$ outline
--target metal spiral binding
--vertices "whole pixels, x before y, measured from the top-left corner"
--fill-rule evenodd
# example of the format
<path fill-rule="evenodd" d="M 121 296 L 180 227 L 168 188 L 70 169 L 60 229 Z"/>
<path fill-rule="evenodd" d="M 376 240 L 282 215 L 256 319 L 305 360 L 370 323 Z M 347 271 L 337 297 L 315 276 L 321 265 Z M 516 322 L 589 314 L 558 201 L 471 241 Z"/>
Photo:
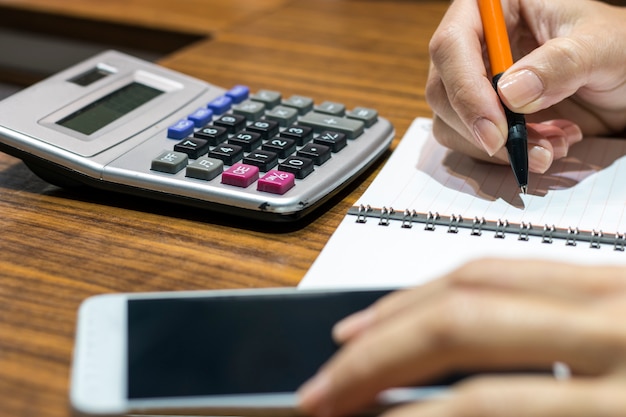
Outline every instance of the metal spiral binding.
<path fill-rule="evenodd" d="M 505 237 L 506 229 L 509 225 L 509 224 L 508 220 L 502 221 L 498 219 L 496 227 L 497 227 L 495 233 L 494 237 L 503 239 Z"/>
<path fill-rule="evenodd" d="M 519 229 L 518 240 L 523 241 L 528 241 L 529 239 L 530 230 L 532 229 L 532 224 L 530 223 L 522 222 L 519 227 Z"/>
<path fill-rule="evenodd" d="M 417 214 L 414 210 L 410 210 L 406 209 L 404 213 L 404 216 L 402 220 L 402 228 L 412 228 L 413 222 L 413 218 L 418 215 Z"/>
<path fill-rule="evenodd" d="M 568 227 L 568 236 L 566 241 L 566 245 L 569 246 L 576 246 L 577 244 L 576 240 L 579 234 L 579 229 L 577 228 L 573 229 L 570 227 Z"/>
<path fill-rule="evenodd" d="M 453 214 L 450 217 L 450 221 L 447 233 L 458 233 L 459 229 L 459 225 L 463 220 L 463 218 L 459 215 L 457 216 Z"/>
<path fill-rule="evenodd" d="M 389 208 L 383 207 L 380 214 L 379 222 L 378 224 L 382 226 L 388 226 L 390 223 L 390 216 L 396 212 L 392 209 L 394 208 Z"/>
<path fill-rule="evenodd" d="M 414 224 L 423 224 L 426 231 L 434 231 L 437 226 L 445 227 L 448 233 L 458 234 L 467 229 L 472 236 L 480 236 L 487 232 L 493 232 L 496 238 L 503 239 L 510 235 L 516 235 L 519 241 L 530 241 L 532 236 L 539 238 L 542 243 L 552 244 L 556 241 L 563 241 L 565 245 L 575 247 L 581 242 L 587 242 L 591 248 L 598 249 L 609 245 L 613 250 L 626 253 L 626 234 L 617 232 L 613 234 L 604 233 L 600 230 L 582 231 L 577 228 L 558 228 L 553 225 L 545 225 L 541 228 L 535 227 L 529 223 L 512 224 L 505 220 L 489 221 L 482 218 L 476 217 L 471 221 L 466 221 L 459 215 L 441 215 L 437 212 L 419 213 L 414 210 L 397 211 L 389 207 L 373 208 L 369 205 L 359 205 L 349 209 L 348 214 L 356 216 L 356 223 L 366 223 L 368 218 L 378 218 L 378 224 L 385 226 L 392 226 L 393 221 L 398 221 L 401 227 L 407 229 L 412 229 Z"/>
<path fill-rule="evenodd" d="M 542 243 L 547 243 L 551 244 L 553 241 L 553 236 L 556 230 L 555 225 L 549 226 L 546 224 L 544 227 L 542 237 Z"/>
<path fill-rule="evenodd" d="M 367 205 L 368 206 L 360 205 L 358 208 L 358 213 L 356 222 L 359 223 L 366 223 L 367 221 L 368 213 L 372 211 L 372 210 L 371 206 Z"/>
<path fill-rule="evenodd" d="M 440 219 L 439 213 L 436 212 L 434 215 L 432 212 L 428 212 L 426 219 L 426 224 L 424 228 L 426 230 L 430 231 L 434 231 L 435 229 L 436 221 Z"/>
<path fill-rule="evenodd" d="M 482 229 L 486 222 L 484 218 L 478 219 L 478 217 L 475 217 L 473 223 L 471 230 L 471 235 L 476 236 L 481 236 L 482 234 Z"/>

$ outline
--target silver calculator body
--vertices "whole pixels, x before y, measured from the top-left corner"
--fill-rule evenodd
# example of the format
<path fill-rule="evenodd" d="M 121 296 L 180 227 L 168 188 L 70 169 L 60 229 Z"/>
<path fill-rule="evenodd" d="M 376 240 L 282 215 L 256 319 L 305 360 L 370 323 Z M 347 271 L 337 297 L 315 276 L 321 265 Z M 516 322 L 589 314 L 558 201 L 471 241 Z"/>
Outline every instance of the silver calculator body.
<path fill-rule="evenodd" d="M 7 98 L 0 103 L 0 150 L 21 158 L 33 171 L 45 180 L 62 186 L 83 185 L 156 198 L 233 214 L 273 221 L 297 220 L 314 209 L 361 173 L 388 149 L 394 134 L 393 125 L 375 113 L 370 121 L 351 118 L 346 111 L 331 114 L 336 103 L 325 103 L 293 112 L 288 99 L 278 93 L 262 91 L 261 95 L 229 96 L 229 90 L 115 51 L 107 51 L 54 75 Z M 242 171 L 256 150 L 265 149 L 271 137 L 264 137 L 250 148 L 231 144 L 233 137 L 256 121 L 263 125 L 270 112 L 279 115 L 271 122 L 279 125 L 273 141 L 283 143 L 283 136 L 290 127 L 300 130 L 301 126 L 312 131 L 311 136 L 291 149 L 293 155 L 298 155 L 306 143 L 319 143 L 320 136 L 332 131 L 347 136 L 343 149 L 331 152 L 324 161 L 318 162 L 300 179 L 297 169 L 290 176 L 291 184 L 274 189 L 271 180 L 289 176 L 281 170 L 288 155 L 279 155 L 273 168 L 261 167 L 248 183 L 238 183 L 237 170 Z M 181 143 L 198 135 L 200 130 L 217 122 L 218 118 L 231 121 L 238 110 L 246 120 L 239 128 L 220 127 L 228 131 L 222 141 L 205 147 L 203 156 L 187 153 Z M 236 160 L 220 160 L 219 149 L 242 148 Z M 222 165 L 218 174 L 205 174 L 202 169 L 214 163 L 213 153 Z M 246 109 L 262 103 L 256 116 L 244 113 Z M 261 102 L 264 93 L 273 93 L 274 104 Z M 185 160 L 175 168 L 166 165 L 178 157 Z M 292 119 L 280 120 L 280 112 L 274 107 L 290 114 Z M 270 177 L 264 189 L 258 184 L 264 176 Z M 236 182 L 227 181 L 226 175 L 230 170 Z M 211 103 L 215 104 L 207 119 L 203 120 Z M 296 165 L 308 159 L 296 158 Z M 263 157 L 271 151 L 258 152 Z"/>

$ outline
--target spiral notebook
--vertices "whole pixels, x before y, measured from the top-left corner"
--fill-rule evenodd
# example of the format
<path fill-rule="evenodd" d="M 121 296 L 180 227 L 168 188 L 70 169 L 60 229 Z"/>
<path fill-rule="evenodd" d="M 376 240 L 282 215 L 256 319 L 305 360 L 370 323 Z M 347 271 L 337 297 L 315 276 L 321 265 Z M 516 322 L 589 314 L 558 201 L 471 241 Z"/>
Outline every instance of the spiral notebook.
<path fill-rule="evenodd" d="M 421 284 L 444 274 L 468 261 L 482 257 L 537 258 L 589 264 L 626 264 L 626 140 L 610 138 L 588 138 L 572 147 L 567 157 L 555 162 L 547 174 L 530 176 L 528 194 L 521 196 L 510 167 L 481 162 L 440 146 L 432 136 L 430 119 L 418 118 L 413 123 L 377 177 L 346 215 L 300 284 L 300 288 L 329 287 L 398 287 Z"/>

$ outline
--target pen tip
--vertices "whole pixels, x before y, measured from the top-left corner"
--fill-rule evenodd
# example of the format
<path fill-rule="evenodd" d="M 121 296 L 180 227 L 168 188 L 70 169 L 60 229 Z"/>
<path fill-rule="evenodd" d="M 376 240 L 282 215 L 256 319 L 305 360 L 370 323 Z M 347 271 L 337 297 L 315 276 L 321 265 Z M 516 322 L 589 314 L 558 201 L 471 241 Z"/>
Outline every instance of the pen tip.
<path fill-rule="evenodd" d="M 527 185 L 524 185 L 520 187 L 522 194 L 526 195 L 527 193 L 527 189 L 528 189 Z"/>

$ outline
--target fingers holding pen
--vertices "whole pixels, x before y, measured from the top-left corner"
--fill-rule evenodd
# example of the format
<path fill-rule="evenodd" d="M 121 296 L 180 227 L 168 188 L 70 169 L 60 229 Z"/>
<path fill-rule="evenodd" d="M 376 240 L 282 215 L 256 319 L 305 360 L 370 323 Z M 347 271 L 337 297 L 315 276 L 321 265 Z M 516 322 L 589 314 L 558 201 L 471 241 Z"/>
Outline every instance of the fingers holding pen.
<path fill-rule="evenodd" d="M 473 2 L 469 1 L 456 1 L 451 4 L 444 18 L 432 38 L 429 46 L 432 64 L 426 89 L 426 97 L 429 104 L 446 125 L 456 132 L 458 136 L 472 140 L 466 144 L 456 143 L 461 146 L 472 155 L 476 155 L 479 150 L 493 156 L 504 146 L 508 129 L 507 123 L 499 103 L 499 99 L 489 80 L 482 51 L 482 29 L 480 17 Z"/>

